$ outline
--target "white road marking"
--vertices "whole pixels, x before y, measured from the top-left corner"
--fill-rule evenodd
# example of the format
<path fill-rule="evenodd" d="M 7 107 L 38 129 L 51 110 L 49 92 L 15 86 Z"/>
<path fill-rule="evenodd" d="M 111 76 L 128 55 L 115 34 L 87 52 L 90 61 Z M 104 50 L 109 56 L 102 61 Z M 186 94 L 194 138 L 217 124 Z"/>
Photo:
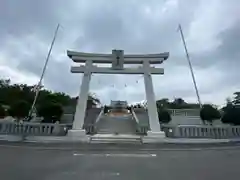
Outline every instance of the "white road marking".
<path fill-rule="evenodd" d="M 215 147 L 211 147 L 193 148 L 189 147 L 189 148 L 153 148 L 133 149 L 133 151 L 143 152 L 150 151 L 193 151 L 210 150 L 231 150 L 240 149 L 240 146 L 238 145 L 235 145 L 231 146 Z M 51 147 L 37 146 L 19 145 L 1 145 L 0 143 L 0 149 L 1 147 L 12 148 L 31 149 L 36 150 L 73 150 L 73 148 L 71 147 Z M 119 151 L 129 150 L 129 148 L 112 148 L 108 150 L 110 151 L 113 150 L 121 150 Z M 84 148 L 78 148 L 79 151 L 84 150 Z"/>
<path fill-rule="evenodd" d="M 157 157 L 157 154 L 86 154 L 78 153 L 74 153 L 73 156 L 93 156 L 108 157 L 127 157 L 142 158 L 153 157 Z"/>

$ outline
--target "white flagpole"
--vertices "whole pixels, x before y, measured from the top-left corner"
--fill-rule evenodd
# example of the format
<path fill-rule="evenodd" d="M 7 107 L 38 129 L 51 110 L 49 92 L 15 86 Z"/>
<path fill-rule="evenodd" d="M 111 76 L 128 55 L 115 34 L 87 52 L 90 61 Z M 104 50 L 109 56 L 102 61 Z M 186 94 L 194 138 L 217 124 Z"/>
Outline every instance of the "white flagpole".
<path fill-rule="evenodd" d="M 29 112 L 28 118 L 31 118 L 31 116 L 33 112 L 38 96 L 42 85 L 42 81 L 47 67 L 47 63 L 48 64 L 52 49 L 56 39 L 59 27 L 60 27 L 60 24 L 58 24 L 54 34 L 53 40 L 52 40 L 49 51 L 48 52 L 44 66 L 42 72 L 40 79 L 36 88 L 36 92 L 33 103 Z"/>
<path fill-rule="evenodd" d="M 197 86 L 196 80 L 194 74 L 192 66 L 189 55 L 186 44 L 183 33 L 182 28 L 180 23 L 178 28 L 180 32 L 184 47 L 186 55 L 190 70 L 192 78 L 196 93 L 198 101 L 200 107 L 201 109 L 202 105 L 200 98 L 199 92 Z"/>

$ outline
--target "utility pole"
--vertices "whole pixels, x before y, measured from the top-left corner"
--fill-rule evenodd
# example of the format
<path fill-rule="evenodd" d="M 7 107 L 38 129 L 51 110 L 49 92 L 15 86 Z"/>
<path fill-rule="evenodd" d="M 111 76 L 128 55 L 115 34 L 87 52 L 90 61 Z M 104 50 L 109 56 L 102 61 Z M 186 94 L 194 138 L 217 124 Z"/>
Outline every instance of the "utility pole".
<path fill-rule="evenodd" d="M 50 56 L 52 51 L 53 46 L 55 42 L 57 35 L 60 25 L 61 24 L 58 24 L 55 31 L 53 39 L 51 43 L 50 48 L 47 55 L 44 66 L 42 72 L 40 79 L 36 88 L 36 92 L 33 103 L 29 112 L 28 116 L 28 120 L 30 120 L 35 106 L 42 84 L 42 81 L 45 73 L 46 71 L 47 65 L 49 61 Z"/>
<path fill-rule="evenodd" d="M 186 55 L 190 70 L 193 82 L 195 89 L 195 90 L 197 97 L 200 108 L 202 107 L 202 104 L 200 98 L 199 92 L 197 86 L 196 80 L 194 74 L 192 66 L 189 55 L 186 44 L 182 29 L 181 25 L 180 23 L 178 29 L 180 32 L 181 38 L 183 43 Z"/>

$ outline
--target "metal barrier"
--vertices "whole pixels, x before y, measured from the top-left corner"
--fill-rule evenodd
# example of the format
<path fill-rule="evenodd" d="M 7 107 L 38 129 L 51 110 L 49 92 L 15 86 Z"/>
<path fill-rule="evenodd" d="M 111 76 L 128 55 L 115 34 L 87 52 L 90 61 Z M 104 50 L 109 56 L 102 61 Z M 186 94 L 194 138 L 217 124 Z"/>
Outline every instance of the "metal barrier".
<path fill-rule="evenodd" d="M 35 136 L 65 136 L 67 133 L 67 129 L 65 125 L 63 124 L 59 124 L 35 123 L 24 123 L 22 124 L 10 122 L 0 122 L 0 134 L 15 135 Z"/>
<path fill-rule="evenodd" d="M 162 127 L 167 137 L 180 138 L 202 138 L 219 139 L 238 138 L 240 138 L 240 126 L 211 126 L 197 125 L 199 126 L 191 125 L 181 125 L 177 126 L 163 125 Z"/>

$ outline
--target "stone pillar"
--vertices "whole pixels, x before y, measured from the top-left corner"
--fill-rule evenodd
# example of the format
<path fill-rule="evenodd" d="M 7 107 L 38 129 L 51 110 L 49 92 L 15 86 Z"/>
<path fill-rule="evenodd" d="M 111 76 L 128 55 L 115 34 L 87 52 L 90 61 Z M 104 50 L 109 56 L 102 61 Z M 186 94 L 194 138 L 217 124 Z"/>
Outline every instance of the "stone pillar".
<path fill-rule="evenodd" d="M 154 91 L 152 79 L 151 74 L 152 73 L 148 71 L 150 67 L 150 65 L 148 61 L 144 61 L 144 63 L 143 65 L 145 70 L 144 77 L 145 90 L 147 102 L 148 113 L 149 119 L 150 128 L 152 132 L 160 132 L 160 127 L 157 110 L 156 104 Z"/>
<path fill-rule="evenodd" d="M 86 61 L 86 70 L 83 75 L 82 82 L 80 88 L 79 96 L 76 108 L 75 117 L 74 115 L 73 129 L 82 129 L 84 122 L 85 115 L 87 104 L 89 90 L 91 77 L 91 73 L 90 68 L 91 70 L 92 62 L 90 61 Z"/>
<path fill-rule="evenodd" d="M 92 72 L 91 74 L 92 61 L 87 60 L 85 66 L 86 68 L 84 74 L 83 73 L 82 83 L 81 83 L 79 95 L 75 113 L 74 118 L 73 126 L 72 130 L 69 131 L 69 135 L 72 136 L 76 137 L 77 136 L 83 136 L 85 135 L 85 131 L 83 128 L 84 121 L 87 104 L 89 90 L 91 77 Z"/>

